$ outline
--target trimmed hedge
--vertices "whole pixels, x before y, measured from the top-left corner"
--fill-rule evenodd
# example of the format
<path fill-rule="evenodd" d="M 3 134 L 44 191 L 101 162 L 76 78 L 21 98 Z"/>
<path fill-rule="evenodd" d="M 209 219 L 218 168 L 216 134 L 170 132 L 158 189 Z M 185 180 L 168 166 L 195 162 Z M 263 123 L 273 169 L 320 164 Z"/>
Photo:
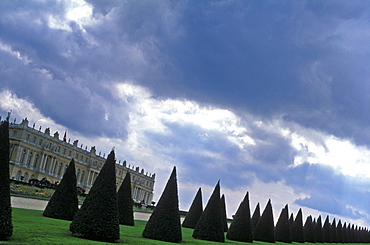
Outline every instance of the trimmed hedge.
<path fill-rule="evenodd" d="M 260 205 L 258 202 L 255 208 L 254 213 L 253 213 L 251 221 L 252 225 L 252 231 L 254 232 L 255 229 L 258 222 L 260 218 Z"/>
<path fill-rule="evenodd" d="M 118 212 L 119 218 L 119 224 L 123 225 L 134 226 L 134 216 L 133 205 L 134 203 L 132 198 L 131 187 L 131 176 L 129 172 L 127 172 L 123 181 L 117 193 Z"/>
<path fill-rule="evenodd" d="M 194 230 L 192 236 L 197 239 L 212 241 L 219 242 L 224 242 L 225 240 L 224 231 L 221 212 L 220 197 L 220 186 L 219 181 L 216 185 L 212 194 L 203 212 Z"/>
<path fill-rule="evenodd" d="M 337 231 L 336 222 L 335 218 L 334 218 L 330 227 L 331 236 L 332 240 L 332 243 L 338 243 L 338 236 Z"/>
<path fill-rule="evenodd" d="M 226 236 L 227 239 L 236 241 L 245 242 L 253 242 L 253 236 L 251 220 L 250 214 L 249 197 L 249 193 L 247 192 L 243 200 L 240 204 L 236 213 L 233 218 L 233 220 L 229 228 L 228 232 Z"/>
<path fill-rule="evenodd" d="M 178 192 L 176 172 L 176 167 L 174 167 L 169 179 L 155 209 L 150 217 L 142 234 L 143 236 L 147 238 L 169 242 L 177 242 L 177 243 L 182 241 L 182 235 L 178 199 Z"/>
<path fill-rule="evenodd" d="M 57 187 L 54 193 L 50 199 L 43 213 L 43 216 L 59 219 L 66 220 L 72 220 L 76 214 L 78 210 L 77 183 L 74 158 L 72 159 L 64 174 L 60 183 Z"/>
<path fill-rule="evenodd" d="M 202 193 L 201 188 L 199 188 L 187 214 L 182 224 L 182 227 L 190 228 L 194 229 L 203 211 L 202 197 Z"/>
<path fill-rule="evenodd" d="M 323 235 L 322 224 L 321 215 L 319 215 L 317 221 L 315 223 L 314 228 L 316 243 L 323 243 L 324 241 Z"/>
<path fill-rule="evenodd" d="M 274 222 L 272 209 L 271 200 L 269 200 L 264 210 L 264 211 L 257 224 L 254 233 L 254 240 L 259 241 L 275 243 L 274 226 Z"/>
<path fill-rule="evenodd" d="M 293 242 L 297 242 L 304 243 L 305 240 L 304 237 L 303 222 L 302 211 L 300 208 L 299 210 L 291 228 L 292 234 L 292 240 Z"/>
<path fill-rule="evenodd" d="M 323 228 L 323 234 L 324 242 L 328 243 L 332 243 L 331 230 L 331 226 L 329 221 L 329 217 L 327 214 L 327 216 L 324 223 Z"/>
<path fill-rule="evenodd" d="M 315 243 L 316 242 L 314 229 L 314 225 L 311 214 L 307 218 L 304 226 L 305 240 L 307 242 Z"/>
<path fill-rule="evenodd" d="M 289 218 L 288 204 L 286 204 L 286 205 L 282 210 L 281 212 L 275 228 L 275 240 L 280 242 L 291 243 L 292 243 L 292 236 Z"/>
<path fill-rule="evenodd" d="M 118 209 L 116 191 L 115 157 L 114 151 L 112 150 L 108 157 L 85 200 L 79 211 L 78 211 L 70 225 L 70 230 L 73 235 L 80 236 L 88 239 L 111 242 L 119 239 L 119 228 Z"/>
<path fill-rule="evenodd" d="M 227 216 L 226 209 L 226 205 L 225 198 L 224 194 L 223 194 L 220 200 L 221 204 L 220 202 L 221 208 L 221 213 L 223 221 L 223 224 L 224 232 L 227 232 L 228 230 Z"/>
<path fill-rule="evenodd" d="M 10 193 L 10 187 L 9 164 L 9 151 L 10 147 L 9 138 L 9 123 L 7 117 L 7 121 L 0 122 L 0 240 L 5 240 L 9 239 L 12 235 L 13 231 L 12 216 L 11 202 Z"/>

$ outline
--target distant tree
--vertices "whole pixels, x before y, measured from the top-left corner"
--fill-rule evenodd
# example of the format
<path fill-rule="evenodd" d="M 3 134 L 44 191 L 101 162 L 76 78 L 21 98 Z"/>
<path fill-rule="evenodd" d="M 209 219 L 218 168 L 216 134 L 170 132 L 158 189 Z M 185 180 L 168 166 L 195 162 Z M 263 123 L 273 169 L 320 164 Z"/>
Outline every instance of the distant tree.
<path fill-rule="evenodd" d="M 252 224 L 252 231 L 254 232 L 255 229 L 258 222 L 260 218 L 260 206 L 258 202 L 255 208 L 254 213 L 253 213 L 251 222 Z"/>
<path fill-rule="evenodd" d="M 194 230 L 192 236 L 197 239 L 212 241 L 219 242 L 223 242 L 225 241 L 223 224 L 221 211 L 220 198 L 220 185 L 219 180 L 212 194 L 208 201 L 208 202 Z"/>
<path fill-rule="evenodd" d="M 227 219 L 226 206 L 225 197 L 223 194 L 220 200 L 221 204 L 220 202 L 221 208 L 221 213 L 223 221 L 224 232 L 227 232 L 228 230 L 228 224 Z"/>
<path fill-rule="evenodd" d="M 300 208 L 299 210 L 291 228 L 292 234 L 292 240 L 293 242 L 297 242 L 304 243 L 305 239 L 304 238 L 303 219 L 302 215 L 302 211 Z"/>
<path fill-rule="evenodd" d="M 338 244 L 339 243 L 344 243 L 343 233 L 343 229 L 342 225 L 341 220 L 339 220 L 337 226 Z"/>
<path fill-rule="evenodd" d="M 342 227 L 342 233 L 343 239 L 343 243 L 349 243 L 347 229 L 347 223 L 345 222 Z"/>
<path fill-rule="evenodd" d="M 9 116 L 8 116 L 7 120 L 0 123 L 0 240 L 5 240 L 9 239 L 12 235 L 13 230 L 12 217 L 12 213 L 10 193 L 10 187 L 9 164 L 9 151 L 10 147 L 9 138 L 9 124 L 8 120 Z"/>
<path fill-rule="evenodd" d="M 327 243 L 332 243 L 331 230 L 331 226 L 329 221 L 329 217 L 327 214 L 327 216 L 324 223 L 323 228 L 323 234 L 324 242 Z"/>
<path fill-rule="evenodd" d="M 307 218 L 304 226 L 305 242 L 315 243 L 316 242 L 314 229 L 314 225 L 311 214 Z"/>
<path fill-rule="evenodd" d="M 123 181 L 117 193 L 118 210 L 119 218 L 119 224 L 123 225 L 134 226 L 134 221 L 133 202 L 131 190 L 131 177 L 130 172 L 127 172 Z"/>
<path fill-rule="evenodd" d="M 352 230 L 351 225 L 349 222 L 347 226 L 347 231 L 348 243 L 353 243 L 354 241 L 353 233 Z"/>
<path fill-rule="evenodd" d="M 335 218 L 334 218 L 330 227 L 330 231 L 332 240 L 332 243 L 338 243 L 338 236 L 337 231 L 336 222 Z"/>
<path fill-rule="evenodd" d="M 233 220 L 229 228 L 228 232 L 226 236 L 227 239 L 232 240 L 243 242 L 253 242 L 253 236 L 251 220 L 250 214 L 249 197 L 249 193 L 247 192 L 243 200 L 240 204 L 236 213 L 233 218 Z"/>
<path fill-rule="evenodd" d="M 274 227 L 274 222 L 272 209 L 271 200 L 269 200 L 264 210 L 262 215 L 259 220 L 256 226 L 256 228 L 254 232 L 254 240 L 259 241 L 275 243 Z"/>
<path fill-rule="evenodd" d="M 93 185 L 80 209 L 75 216 L 70 226 L 70 230 L 73 235 L 80 236 L 84 238 L 101 241 L 106 241 L 111 242 L 119 239 L 119 228 L 118 209 L 116 191 L 115 157 L 113 149 L 107 158 L 107 159 Z"/>
<path fill-rule="evenodd" d="M 59 219 L 68 220 L 72 220 L 76 214 L 78 210 L 77 181 L 76 177 L 75 164 L 74 159 L 72 159 L 63 176 L 61 181 L 57 187 L 54 193 L 50 199 L 43 213 L 43 216 Z"/>
<path fill-rule="evenodd" d="M 149 219 L 142 234 L 143 236 L 147 238 L 169 242 L 177 242 L 177 243 L 182 241 L 182 235 L 180 217 L 179 210 L 178 193 L 177 178 L 176 167 L 174 167 L 163 192 L 157 204 L 157 205 Z"/>
<path fill-rule="evenodd" d="M 281 212 L 275 228 L 275 240 L 280 242 L 291 243 L 292 243 L 292 237 L 290 224 L 289 217 L 288 204 L 286 204 L 286 205 L 282 210 Z"/>
<path fill-rule="evenodd" d="M 202 197 L 202 193 L 201 188 L 199 188 L 187 214 L 182 224 L 183 227 L 190 228 L 194 229 L 203 211 Z"/>
<path fill-rule="evenodd" d="M 319 215 L 319 216 L 315 223 L 314 229 L 316 242 L 319 243 L 324 243 L 323 232 L 322 228 L 322 224 L 321 215 Z"/>

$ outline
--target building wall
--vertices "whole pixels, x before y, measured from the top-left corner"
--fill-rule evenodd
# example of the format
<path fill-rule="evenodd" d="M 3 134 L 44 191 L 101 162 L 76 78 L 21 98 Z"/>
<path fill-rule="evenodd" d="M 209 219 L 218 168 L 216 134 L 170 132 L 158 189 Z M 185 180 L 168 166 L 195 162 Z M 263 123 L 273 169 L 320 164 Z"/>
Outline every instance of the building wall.
<path fill-rule="evenodd" d="M 50 135 L 50 129 L 46 128 L 44 132 L 41 132 L 41 128 L 38 130 L 33 127 L 29 127 L 27 117 L 19 124 L 12 123 L 9 125 L 10 149 L 10 178 L 17 180 L 27 182 L 32 178 L 40 180 L 45 178 L 52 183 L 59 183 L 72 158 L 74 159 L 76 168 L 77 185 L 83 188 L 88 192 L 92 186 L 102 167 L 106 159 L 105 155 L 97 154 L 94 146 L 87 150 L 87 147 L 83 148 L 82 145 L 78 148 L 78 139 L 71 144 L 64 139 L 59 139 L 59 133 L 55 132 L 53 136 Z M 155 179 L 155 174 L 144 173 L 144 169 L 127 166 L 125 162 L 116 164 L 116 177 L 117 189 L 119 188 L 127 172 L 131 173 L 132 193 L 133 199 L 138 202 L 143 201 L 148 204 L 152 202 Z"/>

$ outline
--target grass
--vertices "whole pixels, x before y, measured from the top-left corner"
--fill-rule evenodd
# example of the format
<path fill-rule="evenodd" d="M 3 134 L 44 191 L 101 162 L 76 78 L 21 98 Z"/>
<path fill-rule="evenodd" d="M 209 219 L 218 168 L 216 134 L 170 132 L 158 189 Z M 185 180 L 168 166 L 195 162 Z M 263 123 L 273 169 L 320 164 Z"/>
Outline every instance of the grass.
<path fill-rule="evenodd" d="M 89 240 L 72 236 L 69 230 L 70 221 L 61 220 L 49 218 L 42 216 L 42 211 L 13 208 L 13 223 L 14 227 L 13 232 L 13 236 L 7 241 L 0 241 L 0 244 L 85 244 L 110 244 L 108 243 Z M 113 244 L 138 244 L 170 244 L 172 243 L 158 241 L 144 238 L 141 235 L 147 221 L 143 221 L 135 220 L 135 227 L 120 225 L 120 240 Z M 182 228 L 183 241 L 180 244 L 223 244 L 219 243 L 199 240 L 192 238 L 192 229 L 186 228 Z M 226 240 L 224 244 L 249 244 L 245 243 Z M 252 243 L 257 244 L 266 245 L 272 243 L 257 242 Z M 278 244 L 286 244 L 284 243 L 275 243 Z M 304 243 L 308 245 L 311 243 Z"/>

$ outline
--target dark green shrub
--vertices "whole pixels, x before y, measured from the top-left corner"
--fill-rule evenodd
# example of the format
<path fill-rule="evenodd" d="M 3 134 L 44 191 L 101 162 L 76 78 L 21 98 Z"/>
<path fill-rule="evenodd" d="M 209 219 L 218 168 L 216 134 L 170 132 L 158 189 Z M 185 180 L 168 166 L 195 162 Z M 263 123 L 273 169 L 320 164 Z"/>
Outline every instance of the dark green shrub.
<path fill-rule="evenodd" d="M 337 231 L 336 222 L 335 218 L 334 218 L 330 227 L 330 231 L 332 240 L 332 243 L 338 243 L 338 236 Z"/>
<path fill-rule="evenodd" d="M 274 227 L 274 222 L 272 209 L 271 200 L 269 200 L 264 210 L 262 215 L 259 220 L 256 226 L 256 228 L 254 232 L 254 240 L 259 241 L 275 243 Z"/>
<path fill-rule="evenodd" d="M 227 239 L 236 241 L 245 242 L 253 242 L 253 236 L 251 220 L 250 214 L 249 197 L 249 193 L 247 192 L 245 196 L 243 201 L 241 202 L 230 226 L 228 232 L 226 236 Z"/>
<path fill-rule="evenodd" d="M 304 227 L 305 241 L 307 242 L 314 243 L 316 242 L 314 230 L 314 225 L 311 214 L 309 215 L 306 220 Z"/>
<path fill-rule="evenodd" d="M 344 243 L 343 233 L 343 229 L 342 225 L 341 220 L 339 220 L 337 226 L 338 244 L 339 243 Z"/>
<path fill-rule="evenodd" d="M 212 194 L 208 201 L 208 202 L 194 230 L 192 236 L 197 239 L 212 241 L 219 242 L 223 242 L 225 241 L 221 211 L 220 198 L 220 186 L 219 181 L 216 185 Z"/>
<path fill-rule="evenodd" d="M 255 208 L 254 213 L 253 213 L 251 222 L 252 224 L 252 231 L 254 232 L 255 229 L 258 222 L 260 218 L 260 206 L 258 202 Z"/>
<path fill-rule="evenodd" d="M 289 219 L 290 226 L 292 227 L 292 226 L 294 222 L 294 217 L 292 212 Z"/>
<path fill-rule="evenodd" d="M 320 214 L 316 222 L 315 223 L 314 228 L 316 243 L 323 243 L 324 241 L 323 235 L 322 224 L 321 216 Z"/>
<path fill-rule="evenodd" d="M 70 230 L 74 235 L 83 237 L 88 239 L 111 242 L 119 239 L 119 228 L 118 209 L 116 191 L 115 160 L 115 154 L 112 150 L 107 159 L 80 209 L 75 216 L 70 226 Z"/>
<path fill-rule="evenodd" d="M 292 237 L 290 224 L 289 217 L 288 205 L 286 203 L 286 205 L 282 210 L 281 212 L 275 228 L 275 240 L 280 242 L 291 243 L 292 243 Z"/>
<path fill-rule="evenodd" d="M 226 206 L 225 197 L 223 194 L 220 200 L 221 204 L 220 202 L 221 208 L 221 212 L 223 223 L 224 232 L 227 232 L 228 230 L 227 215 L 226 210 Z"/>
<path fill-rule="evenodd" d="M 347 228 L 347 224 L 346 221 L 343 225 L 342 229 L 343 243 L 349 243 L 348 236 Z"/>
<path fill-rule="evenodd" d="M 292 234 L 292 240 L 293 242 L 297 242 L 304 243 L 305 240 L 304 237 L 303 222 L 302 211 L 300 208 L 299 210 L 291 228 Z"/>
<path fill-rule="evenodd" d="M 53 195 L 50 199 L 43 213 L 44 216 L 52 218 L 67 220 L 73 220 L 74 217 L 78 210 L 77 184 L 76 174 L 75 169 L 75 163 L 73 159 L 72 159 L 63 176 L 61 181 L 57 187 Z"/>
<path fill-rule="evenodd" d="M 131 176 L 129 172 L 127 172 L 123 181 L 117 193 L 118 212 L 119 216 L 119 224 L 123 225 L 134 226 L 134 221 L 133 202 L 131 190 Z"/>
<path fill-rule="evenodd" d="M 0 240 L 6 240 L 12 236 L 13 229 L 12 218 L 12 213 L 10 193 L 10 187 L 9 164 L 9 153 L 10 149 L 9 136 L 9 123 L 7 117 L 7 121 L 0 122 Z"/>
<path fill-rule="evenodd" d="M 194 229 L 203 211 L 202 196 L 201 188 L 199 188 L 196 194 L 195 198 L 194 198 L 187 215 L 186 216 L 182 224 L 183 227 L 190 228 Z"/>
<path fill-rule="evenodd" d="M 327 214 L 327 216 L 324 223 L 323 228 L 323 234 L 324 242 L 326 243 L 330 243 L 332 242 L 331 231 L 331 226 L 329 221 L 329 217 Z"/>
<path fill-rule="evenodd" d="M 174 167 L 169 179 L 155 209 L 150 217 L 142 234 L 144 237 L 152 239 L 170 242 L 182 242 L 182 235 L 180 219 L 179 211 L 178 196 L 178 192 L 176 172 L 176 167 Z"/>

